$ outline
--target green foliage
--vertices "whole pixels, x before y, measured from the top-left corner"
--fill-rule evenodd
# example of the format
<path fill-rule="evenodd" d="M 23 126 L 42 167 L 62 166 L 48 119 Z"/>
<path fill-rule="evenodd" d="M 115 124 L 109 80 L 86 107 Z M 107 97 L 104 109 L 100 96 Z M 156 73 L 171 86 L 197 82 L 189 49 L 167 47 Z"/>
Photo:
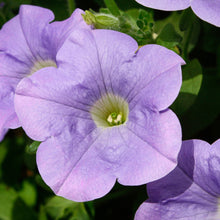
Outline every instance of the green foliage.
<path fill-rule="evenodd" d="M 76 7 L 75 2 L 75 0 L 67 0 L 67 3 L 69 15 L 71 15 L 73 11 L 74 11 Z"/>
<path fill-rule="evenodd" d="M 182 127 L 184 135 L 187 138 L 191 138 L 204 129 L 216 120 L 220 115 L 220 104 L 219 100 L 220 90 L 220 77 L 215 74 L 214 75 L 208 74 L 204 74 L 203 77 L 203 82 L 198 96 L 196 100 L 189 110 L 181 117 Z M 218 132 L 219 130 L 217 126 Z"/>
<path fill-rule="evenodd" d="M 35 154 L 41 142 L 37 141 L 33 141 L 30 145 L 27 145 L 26 150 L 27 153 L 31 154 Z"/>
<path fill-rule="evenodd" d="M 46 213 L 53 219 L 58 220 L 66 220 L 64 219 L 73 220 L 89 220 L 90 218 L 86 211 L 85 207 L 83 203 L 79 203 L 68 200 L 61 197 L 55 196 L 49 200 L 46 204 L 44 208 Z"/>
<path fill-rule="evenodd" d="M 37 220 L 36 215 L 32 209 L 28 207 L 15 190 L 3 184 L 0 184 L 0 219 L 3 220 L 19 220 L 30 219 L 35 220 L 36 218 Z"/>
<path fill-rule="evenodd" d="M 104 0 L 106 7 L 108 8 L 112 15 L 116 16 L 120 16 L 120 12 L 119 9 L 114 0 Z"/>
<path fill-rule="evenodd" d="M 100 10 L 99 14 L 91 10 L 89 11 L 85 11 L 85 13 L 83 17 L 86 23 L 93 26 L 94 28 L 99 29 L 109 29 L 119 31 L 127 34 L 131 36 L 137 41 L 139 45 L 143 45 L 147 43 L 152 43 L 153 41 L 153 28 L 154 24 L 153 15 L 152 11 L 147 11 L 140 9 L 133 9 L 126 11 L 128 12 L 119 11 L 119 13 L 117 13 L 115 8 L 112 7 L 111 9 L 107 8 L 108 9 L 100 9 Z"/>
<path fill-rule="evenodd" d="M 169 23 L 168 24 L 164 26 L 164 27 L 158 36 L 156 40 L 156 43 L 160 45 L 164 46 L 170 49 L 174 49 L 175 47 L 175 46 L 179 45 L 182 40 L 182 38 L 180 34 L 178 34 L 173 25 L 174 24 Z"/>
<path fill-rule="evenodd" d="M 86 22 L 96 28 L 100 28 L 116 30 L 127 34 L 131 36 L 137 41 L 140 46 L 147 44 L 154 43 L 164 46 L 174 51 L 182 56 L 186 62 L 186 65 L 182 67 L 183 73 L 183 83 L 179 94 L 176 100 L 171 107 L 178 116 L 181 122 L 183 134 L 183 139 L 196 138 L 207 140 L 211 143 L 219 137 L 219 128 L 220 106 L 219 98 L 220 94 L 220 29 L 198 19 L 194 14 L 190 8 L 181 12 L 162 13 L 162 12 L 145 8 L 138 4 L 133 0 L 90 0 L 94 5 L 93 9 L 98 11 L 96 5 L 107 8 L 100 8 L 99 12 L 95 12 L 91 9 L 86 11 L 84 17 Z M 40 142 L 33 141 L 27 138 L 20 129 L 15 132 L 9 132 L 4 141 L 0 143 L 0 220 L 55 220 L 120 219 L 132 219 L 137 207 L 147 198 L 145 186 L 135 187 L 128 187 L 116 185 L 112 191 L 106 196 L 93 202 L 81 203 L 77 203 L 54 195 L 50 188 L 46 185 L 37 171 L 36 162 L 36 152 Z M 0 26 L 17 14 L 21 4 L 31 4 L 49 8 L 54 12 L 56 20 L 62 20 L 67 18 L 78 5 L 82 1 L 66 0 L 4 0 L 5 4 L 3 8 L 0 8 Z M 124 214 L 129 212 L 129 216 Z M 88 9 L 87 4 L 84 8 Z"/>
<path fill-rule="evenodd" d="M 194 59 L 185 66 L 183 68 L 183 80 L 180 92 L 177 99 L 176 99 L 171 108 L 176 112 L 179 116 L 186 112 L 193 104 L 195 101 L 199 92 L 202 82 L 202 68 L 198 60 Z"/>

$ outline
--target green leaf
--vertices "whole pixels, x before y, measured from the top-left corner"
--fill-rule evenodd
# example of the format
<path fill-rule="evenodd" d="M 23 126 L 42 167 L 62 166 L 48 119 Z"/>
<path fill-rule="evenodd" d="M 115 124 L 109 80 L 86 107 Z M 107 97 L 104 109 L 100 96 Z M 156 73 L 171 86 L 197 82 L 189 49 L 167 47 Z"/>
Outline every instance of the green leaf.
<path fill-rule="evenodd" d="M 75 5 L 75 1 L 73 0 L 67 0 L 68 10 L 70 16 L 75 9 L 77 7 Z"/>
<path fill-rule="evenodd" d="M 182 40 L 182 38 L 177 32 L 174 27 L 171 23 L 168 23 L 168 24 L 164 26 L 164 27 L 157 38 L 157 44 L 164 46 L 165 46 L 171 49 L 172 48 L 179 44 Z"/>
<path fill-rule="evenodd" d="M 183 32 L 179 29 L 180 15 L 178 12 L 172 12 L 170 16 L 169 16 L 164 19 L 156 21 L 154 27 L 154 32 L 159 35 L 164 28 L 167 24 L 172 24 L 172 25 L 174 28 L 177 34 L 178 34 L 182 37 L 183 36 Z"/>
<path fill-rule="evenodd" d="M 41 142 L 37 141 L 32 142 L 30 145 L 27 145 L 26 150 L 27 153 L 31 154 L 35 154 Z"/>
<path fill-rule="evenodd" d="M 29 208 L 18 195 L 16 191 L 13 189 L 8 187 L 8 186 L 1 184 L 0 187 L 0 219 L 3 220 L 18 220 L 31 219 L 35 220 L 36 218 L 36 216 L 32 209 Z"/>
<path fill-rule="evenodd" d="M 34 185 L 27 181 L 23 181 L 22 184 L 22 188 L 18 193 L 18 194 L 28 206 L 34 206 L 36 203 L 37 196 L 36 187 L 35 189 Z"/>
<path fill-rule="evenodd" d="M 45 209 L 44 210 L 44 206 L 41 205 L 40 208 L 40 210 L 38 218 L 40 220 L 48 220 Z"/>
<path fill-rule="evenodd" d="M 112 15 L 117 16 L 121 15 L 120 14 L 119 8 L 118 7 L 114 0 L 104 0 L 106 6 L 110 11 L 112 14 Z"/>
<path fill-rule="evenodd" d="M 220 108 L 219 96 L 220 92 L 220 79 L 217 75 L 208 74 L 204 74 L 203 76 L 203 80 L 201 88 L 198 96 L 191 108 L 181 117 L 181 122 L 183 133 L 185 139 L 193 138 L 197 133 L 208 126 L 219 116 Z"/>
<path fill-rule="evenodd" d="M 200 90 L 200 89 L 202 82 L 202 68 L 198 60 L 194 59 L 189 63 L 185 66 L 183 67 L 183 71 L 182 76 L 183 74 L 183 80 L 180 92 L 177 99 L 176 100 L 171 107 L 179 116 L 186 112 L 194 103 Z"/>
<path fill-rule="evenodd" d="M 79 220 L 77 219 L 84 220 L 89 220 L 90 218 L 85 208 L 83 203 L 79 203 L 68 200 L 58 196 L 54 196 L 53 198 L 48 201 L 45 207 L 45 210 L 50 217 L 57 220 L 65 219 L 72 220 Z"/>
<path fill-rule="evenodd" d="M 200 23 L 198 18 L 191 9 L 192 8 L 188 8 L 188 9 L 183 11 L 179 24 L 179 26 L 180 30 L 184 32 L 183 39 L 183 40 L 181 43 L 181 47 L 183 51 L 183 56 L 186 61 L 188 59 L 188 55 L 193 49 L 195 47 L 198 40 L 199 35 L 200 31 Z"/>

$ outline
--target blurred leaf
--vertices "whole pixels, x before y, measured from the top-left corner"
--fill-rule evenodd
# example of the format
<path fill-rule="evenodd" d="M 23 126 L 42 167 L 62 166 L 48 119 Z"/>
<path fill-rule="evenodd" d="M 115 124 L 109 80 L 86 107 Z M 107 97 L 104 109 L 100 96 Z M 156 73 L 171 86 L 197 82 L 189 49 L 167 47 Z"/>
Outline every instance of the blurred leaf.
<path fill-rule="evenodd" d="M 32 4 L 47 8 L 53 11 L 55 15 L 55 20 L 59 20 L 58 21 L 66 19 L 69 17 L 69 13 L 67 13 L 68 9 L 68 6 L 66 1 L 62 0 L 52 0 L 54 1 L 48 0 L 43 0 L 45 1 L 39 0 L 32 0 Z"/>
<path fill-rule="evenodd" d="M 23 144 L 22 137 L 18 137 L 20 138 L 12 139 L 8 139 L 7 144 L 7 153 L 5 156 L 3 161 L 2 162 L 2 178 L 8 185 L 12 185 L 16 184 L 20 182 L 21 174 L 22 176 L 23 162 L 24 149 Z"/>
<path fill-rule="evenodd" d="M 28 206 L 34 206 L 36 203 L 37 196 L 36 187 L 35 189 L 34 185 L 27 181 L 23 181 L 22 184 L 22 188 L 18 193 L 18 194 Z"/>
<path fill-rule="evenodd" d="M 4 160 L 6 156 L 8 148 L 7 150 L 7 140 L 4 140 L 4 141 L 0 143 L 0 167 L 1 165 Z"/>
<path fill-rule="evenodd" d="M 191 9 L 192 8 L 187 8 L 189 9 L 184 10 L 181 17 L 179 25 L 180 30 L 184 32 L 183 39 L 182 44 L 181 42 L 181 47 L 183 51 L 183 56 L 185 59 L 186 60 L 188 59 L 188 55 L 196 45 L 196 43 L 197 43 L 200 31 L 200 22 L 198 18 Z"/>
<path fill-rule="evenodd" d="M 95 216 L 95 209 L 93 201 L 88 201 L 90 202 L 85 202 L 84 204 L 86 209 L 88 212 L 89 216 L 93 217 L 92 218 L 92 220 Z"/>
<path fill-rule="evenodd" d="M 110 10 L 111 14 L 115 16 L 119 16 L 120 14 L 119 8 L 118 7 L 114 0 L 104 0 L 106 7 Z"/>
<path fill-rule="evenodd" d="M 217 27 L 206 22 L 202 22 L 202 31 L 201 40 L 200 49 L 201 49 L 209 53 L 213 53 L 217 52 L 218 48 L 216 45 L 219 45 L 220 33 L 220 28 Z"/>
<path fill-rule="evenodd" d="M 8 188 L 8 187 L 2 184 L 0 186 L 0 219 L 7 220 L 11 220 L 12 218 L 13 203 L 14 203 L 17 198 L 17 194 L 16 193 L 12 188 Z"/>
<path fill-rule="evenodd" d="M 64 219 L 73 220 L 79 220 L 77 219 L 84 220 L 88 220 L 90 219 L 88 214 L 87 213 L 83 203 L 79 203 L 68 200 L 61 197 L 56 196 L 49 200 L 45 206 L 45 210 L 51 218 L 58 220 Z"/>
<path fill-rule="evenodd" d="M 70 16 L 72 14 L 76 7 L 75 4 L 75 0 L 67 0 L 67 2 L 69 14 Z"/>
<path fill-rule="evenodd" d="M 25 204 L 21 198 L 20 198 L 15 190 L 6 186 L 2 184 L 0 186 L 0 219 L 3 220 L 19 220 L 30 219 L 35 220 L 36 218 L 36 216 L 32 209 L 31 209 L 27 206 Z"/>
<path fill-rule="evenodd" d="M 179 95 L 178 96 L 176 100 L 171 107 L 179 116 L 186 112 L 193 104 L 195 101 L 200 90 L 200 89 L 202 82 L 202 68 L 198 60 L 194 59 L 189 63 L 185 66 L 183 66 L 183 71 L 182 76 L 183 74 L 183 80 Z"/>
<path fill-rule="evenodd" d="M 17 1 L 9 0 L 4 0 L 5 4 L 5 6 L 9 5 L 11 9 L 16 10 L 18 10 L 20 6 L 20 5 L 25 4 L 31 4 L 32 1 L 30 0 L 15 0 Z"/>
<path fill-rule="evenodd" d="M 179 24 L 181 15 L 177 12 L 172 12 L 171 15 L 170 15 L 164 19 L 156 21 L 154 27 L 154 32 L 158 34 L 158 36 L 167 24 L 172 24 L 172 25 L 174 28 L 176 33 L 180 35 L 181 36 L 183 36 L 183 32 L 179 29 Z"/>
<path fill-rule="evenodd" d="M 30 145 L 27 145 L 26 150 L 27 153 L 31 154 L 35 154 L 41 142 L 37 141 L 32 142 Z"/>
<path fill-rule="evenodd" d="M 178 34 L 174 28 L 174 26 L 170 23 L 164 26 L 164 27 L 157 38 L 156 43 L 157 41 L 157 44 L 164 46 L 170 49 L 174 48 L 177 45 L 182 41 L 182 37 Z"/>
<path fill-rule="evenodd" d="M 181 123 L 183 131 L 184 137 L 185 139 L 191 138 L 200 131 L 210 125 L 220 114 L 220 104 L 219 100 L 220 92 L 220 79 L 217 75 L 211 76 L 213 75 L 204 74 L 203 76 L 203 80 L 201 88 L 198 96 L 196 100 L 192 106 L 181 118 Z"/>
<path fill-rule="evenodd" d="M 179 27 L 181 31 L 183 31 L 187 30 L 191 23 L 191 20 L 194 19 L 194 14 L 192 14 L 191 10 L 184 10 L 181 15 L 179 23 Z"/>
<path fill-rule="evenodd" d="M 49 192 L 53 192 L 52 191 L 49 187 L 47 184 L 46 186 L 46 184 L 43 180 L 41 176 L 39 174 L 35 176 L 35 181 L 37 184 L 38 185 L 45 190 Z"/>
<path fill-rule="evenodd" d="M 41 205 L 40 208 L 40 212 L 38 218 L 38 220 L 47 220 L 48 219 L 46 213 L 45 208 L 44 210 L 44 206 Z"/>

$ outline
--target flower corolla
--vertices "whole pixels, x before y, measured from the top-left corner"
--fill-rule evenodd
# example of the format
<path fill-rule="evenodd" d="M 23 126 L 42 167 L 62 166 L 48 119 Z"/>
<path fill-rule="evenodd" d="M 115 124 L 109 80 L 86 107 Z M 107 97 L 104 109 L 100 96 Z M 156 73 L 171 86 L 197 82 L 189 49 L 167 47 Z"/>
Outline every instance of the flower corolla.
<path fill-rule="evenodd" d="M 200 140 L 188 140 L 183 142 L 181 150 L 178 157 L 178 165 L 170 174 L 159 180 L 148 184 L 147 188 L 149 199 L 140 206 L 135 215 L 135 220 L 143 220 L 147 219 L 152 220 L 183 219 L 188 220 L 216 220 L 220 219 L 220 139 L 211 145 L 204 141 Z"/>
<path fill-rule="evenodd" d="M 60 64 L 58 68 L 52 67 L 43 68 L 37 73 L 23 79 L 19 84 L 16 90 L 15 101 L 15 108 L 23 128 L 31 138 L 42 142 L 37 151 L 37 163 L 40 174 L 44 180 L 56 194 L 75 201 L 86 201 L 101 197 L 110 191 L 117 180 L 122 185 L 138 185 L 153 181 L 164 176 L 174 169 L 177 164 L 177 156 L 181 146 L 181 127 L 176 115 L 168 108 L 178 95 L 181 84 L 181 65 L 185 63 L 177 54 L 161 46 L 155 45 L 146 45 L 139 49 L 136 41 L 128 35 L 119 32 L 108 30 L 86 30 L 82 29 L 74 32 L 65 42 L 57 54 L 57 60 Z"/>
<path fill-rule="evenodd" d="M 135 0 L 139 3 L 147 7 L 148 7 L 161 10 L 169 11 L 182 10 L 187 8 L 191 6 L 192 9 L 197 16 L 203 20 L 212 24 L 216 26 L 220 27 L 220 0 Z"/>
<path fill-rule="evenodd" d="M 17 16 L 13 18 L 4 25 L 0 31 L 0 111 L 0 142 L 9 128 L 16 128 L 20 126 L 20 124 L 14 109 L 14 95 L 16 87 L 22 78 L 26 77 L 31 75 L 40 69 L 49 66 L 57 66 L 59 65 L 56 59 L 57 52 L 71 32 L 78 27 L 87 26 L 84 22 L 81 15 L 83 11 L 79 9 L 75 10 L 71 17 L 63 21 L 55 22 L 50 22 L 55 18 L 51 10 L 36 6 L 22 5 Z"/>

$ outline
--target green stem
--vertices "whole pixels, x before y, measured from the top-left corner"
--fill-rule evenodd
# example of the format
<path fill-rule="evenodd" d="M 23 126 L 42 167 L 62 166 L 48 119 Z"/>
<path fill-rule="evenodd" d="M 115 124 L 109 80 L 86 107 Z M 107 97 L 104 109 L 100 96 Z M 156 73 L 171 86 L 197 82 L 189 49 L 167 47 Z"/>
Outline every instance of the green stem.
<path fill-rule="evenodd" d="M 188 50 L 191 38 L 193 31 L 193 22 L 191 22 L 189 27 L 187 31 L 186 32 L 186 39 L 183 49 L 183 57 L 187 62 L 188 58 Z"/>
<path fill-rule="evenodd" d="M 104 2 L 107 8 L 109 9 L 112 14 L 113 15 L 117 17 L 118 16 L 120 16 L 120 12 L 118 7 L 114 0 L 104 0 Z"/>
<path fill-rule="evenodd" d="M 74 11 L 76 7 L 75 2 L 74 0 L 67 0 L 67 3 L 69 15 L 71 15 L 73 11 Z"/>
<path fill-rule="evenodd" d="M 185 22 L 184 27 L 185 25 L 184 29 L 185 29 L 183 45 L 183 59 L 184 57 L 185 61 L 188 61 L 188 55 L 190 43 L 192 39 L 194 30 L 197 20 L 197 18 L 191 9 L 187 9 L 186 11 L 183 11 L 183 19 L 188 19 L 184 22 L 183 20 L 184 24 Z M 184 14 L 185 12 L 185 16 Z"/>

